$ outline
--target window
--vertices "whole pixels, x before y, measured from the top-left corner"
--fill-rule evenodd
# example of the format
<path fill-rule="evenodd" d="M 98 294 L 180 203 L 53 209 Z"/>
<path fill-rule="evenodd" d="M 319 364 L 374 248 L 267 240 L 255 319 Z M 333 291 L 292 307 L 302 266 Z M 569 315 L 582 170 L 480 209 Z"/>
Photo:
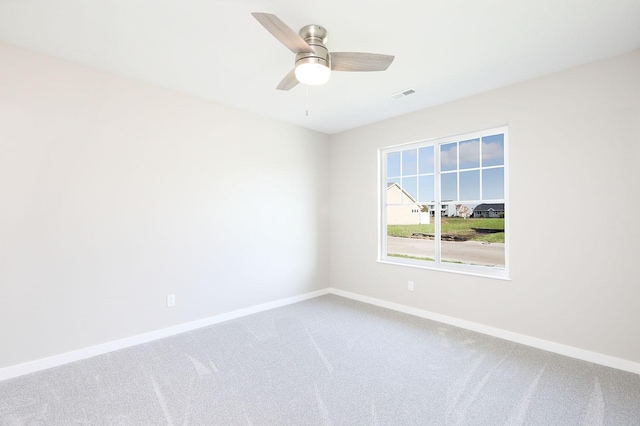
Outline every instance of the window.
<path fill-rule="evenodd" d="M 463 135 L 380 149 L 381 191 L 380 261 L 436 269 L 504 278 L 508 277 L 507 146 L 507 127 Z"/>

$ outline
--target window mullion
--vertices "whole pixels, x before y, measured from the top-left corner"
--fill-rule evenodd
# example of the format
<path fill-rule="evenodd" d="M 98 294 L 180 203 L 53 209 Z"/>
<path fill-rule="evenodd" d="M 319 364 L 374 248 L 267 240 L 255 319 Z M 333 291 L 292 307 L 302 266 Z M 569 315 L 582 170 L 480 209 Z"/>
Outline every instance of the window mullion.
<path fill-rule="evenodd" d="M 441 189 L 441 176 L 440 153 L 440 145 L 435 145 L 434 153 L 435 163 L 434 171 L 435 171 L 435 199 L 436 210 L 434 213 L 434 230 L 435 262 L 440 264 L 441 254 L 441 212 L 442 208 Z"/>
<path fill-rule="evenodd" d="M 456 196 L 455 200 L 451 200 L 455 203 L 460 199 L 460 141 L 456 142 L 456 172 L 455 170 L 456 178 Z"/>
<path fill-rule="evenodd" d="M 479 149 L 479 156 L 480 154 L 479 163 L 480 166 L 479 171 L 479 196 L 480 200 L 484 200 L 483 189 L 483 147 L 482 138 L 480 138 Z"/>
<path fill-rule="evenodd" d="M 386 187 L 387 188 L 388 177 L 387 162 L 388 152 L 383 152 L 380 159 L 381 163 L 381 175 L 379 180 L 381 191 L 381 208 L 379 212 L 381 225 L 379 230 L 380 234 L 378 252 L 378 259 L 387 254 L 386 253 L 388 242 L 387 207 L 388 203 Z"/>

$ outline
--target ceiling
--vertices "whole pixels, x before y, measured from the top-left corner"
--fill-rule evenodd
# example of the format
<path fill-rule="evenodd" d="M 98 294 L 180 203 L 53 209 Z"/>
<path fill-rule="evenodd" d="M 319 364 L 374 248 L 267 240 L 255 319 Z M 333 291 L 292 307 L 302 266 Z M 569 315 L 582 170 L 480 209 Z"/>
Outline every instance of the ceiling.
<path fill-rule="evenodd" d="M 515 1 L 511 0 L 392 0 L 379 2 L 368 0 L 55 0 L 0 0 L 0 41 L 48 54 L 329 134 L 352 128 L 640 48 L 640 0 L 562 0 Z M 276 84 L 293 68 L 294 55 L 276 40 L 251 16 L 250 12 L 266 12 L 275 14 L 295 30 L 312 23 L 324 26 L 329 31 L 329 51 L 358 51 L 396 55 L 395 61 L 386 72 L 360 73 L 334 72 L 326 85 L 314 87 L 299 85 L 290 91 L 275 91 Z M 417 93 L 400 99 L 392 99 L 390 95 L 412 87 Z"/>

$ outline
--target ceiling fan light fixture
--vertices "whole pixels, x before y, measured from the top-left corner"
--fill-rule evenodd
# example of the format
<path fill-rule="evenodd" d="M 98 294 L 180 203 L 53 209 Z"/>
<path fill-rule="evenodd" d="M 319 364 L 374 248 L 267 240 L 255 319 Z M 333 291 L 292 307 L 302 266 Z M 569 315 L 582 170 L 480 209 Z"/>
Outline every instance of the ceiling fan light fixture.
<path fill-rule="evenodd" d="M 385 71 L 394 60 L 395 56 L 360 52 L 334 52 L 330 54 L 326 46 L 327 38 L 327 31 L 324 27 L 313 24 L 302 27 L 298 33 L 293 30 L 275 15 L 267 13 L 252 12 L 253 17 L 270 33 L 287 48 L 296 54 L 294 69 L 288 72 L 277 86 L 276 90 L 290 90 L 299 83 L 310 85 L 320 85 L 327 82 L 332 71 L 364 72 L 371 71 Z"/>
<path fill-rule="evenodd" d="M 316 58 L 309 58 L 309 60 L 302 60 L 297 62 L 295 69 L 295 75 L 297 80 L 301 83 L 308 85 L 320 85 L 326 83 L 329 79 L 331 72 L 330 68 L 320 60 Z"/>

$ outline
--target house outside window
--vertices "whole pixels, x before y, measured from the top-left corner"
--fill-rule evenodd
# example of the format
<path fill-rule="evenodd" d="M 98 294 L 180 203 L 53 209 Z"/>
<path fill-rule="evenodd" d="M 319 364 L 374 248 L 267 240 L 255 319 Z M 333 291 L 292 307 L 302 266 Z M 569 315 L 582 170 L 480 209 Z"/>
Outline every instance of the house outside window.
<path fill-rule="evenodd" d="M 381 201 L 380 212 L 380 238 L 379 261 L 389 263 L 503 278 L 508 278 L 508 194 L 507 127 L 503 127 L 463 135 L 390 147 L 380 150 Z"/>

